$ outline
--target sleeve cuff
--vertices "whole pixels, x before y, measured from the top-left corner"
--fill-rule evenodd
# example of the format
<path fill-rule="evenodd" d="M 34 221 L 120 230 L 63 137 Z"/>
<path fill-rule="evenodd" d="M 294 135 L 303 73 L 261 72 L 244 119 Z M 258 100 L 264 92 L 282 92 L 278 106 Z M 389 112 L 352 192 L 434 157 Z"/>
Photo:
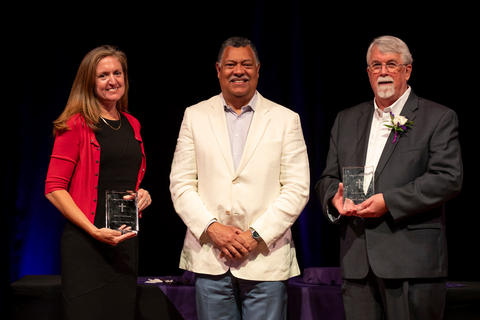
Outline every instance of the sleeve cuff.
<path fill-rule="evenodd" d="M 341 218 L 341 216 L 336 209 L 331 209 L 331 208 L 330 204 L 328 204 L 325 209 L 326 210 L 325 213 L 329 220 L 333 223 L 339 223 L 339 221 Z"/>
<path fill-rule="evenodd" d="M 212 223 L 219 221 L 215 218 L 213 218 L 207 225 L 204 230 L 204 232 L 207 232 L 207 230 L 211 224 L 214 224 Z"/>

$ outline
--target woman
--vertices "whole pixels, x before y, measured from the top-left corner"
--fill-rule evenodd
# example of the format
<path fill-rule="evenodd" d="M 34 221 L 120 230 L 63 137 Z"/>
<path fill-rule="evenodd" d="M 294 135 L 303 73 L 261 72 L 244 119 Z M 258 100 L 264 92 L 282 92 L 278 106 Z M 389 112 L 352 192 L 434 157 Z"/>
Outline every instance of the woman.
<path fill-rule="evenodd" d="M 136 190 L 139 212 L 151 204 L 150 194 L 139 186 L 145 172 L 145 156 L 138 120 L 127 113 L 128 95 L 127 59 L 124 53 L 111 46 L 101 46 L 90 51 L 81 62 L 64 111 L 54 123 L 55 141 L 46 180 L 45 195 L 67 219 L 61 242 L 63 297 L 67 319 L 133 319 L 135 314 L 136 285 L 138 258 L 138 240 L 135 233 L 129 231 L 123 226 L 118 230 L 105 228 L 105 190 Z"/>

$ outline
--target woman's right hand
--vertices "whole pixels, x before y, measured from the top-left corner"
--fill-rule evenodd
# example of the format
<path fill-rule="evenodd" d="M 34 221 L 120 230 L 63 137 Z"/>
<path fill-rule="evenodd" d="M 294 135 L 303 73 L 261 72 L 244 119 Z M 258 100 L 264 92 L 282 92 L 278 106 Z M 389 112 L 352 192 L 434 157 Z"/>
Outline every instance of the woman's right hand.
<path fill-rule="evenodd" d="M 135 232 L 127 232 L 125 233 L 121 231 L 126 231 L 130 228 L 123 226 L 116 230 L 106 228 L 96 229 L 92 235 L 96 240 L 106 243 L 110 245 L 115 246 L 121 242 L 134 237 L 138 234 Z"/>
<path fill-rule="evenodd" d="M 73 200 L 70 194 L 66 190 L 60 189 L 47 194 L 46 195 L 47 199 L 68 219 L 73 223 L 82 228 L 94 238 L 99 241 L 115 246 L 121 242 L 136 236 L 136 232 L 124 232 L 131 230 L 124 225 L 123 225 L 117 230 L 105 228 L 98 229 L 93 223 L 89 221 Z"/>

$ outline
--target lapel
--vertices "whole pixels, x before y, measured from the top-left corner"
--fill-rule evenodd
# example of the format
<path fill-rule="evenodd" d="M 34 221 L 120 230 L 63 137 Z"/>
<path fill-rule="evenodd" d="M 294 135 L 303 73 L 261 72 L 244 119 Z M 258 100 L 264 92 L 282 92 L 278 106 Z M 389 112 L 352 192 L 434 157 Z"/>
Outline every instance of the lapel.
<path fill-rule="evenodd" d="M 365 166 L 369 138 L 374 108 L 372 101 L 367 107 L 363 108 L 359 117 L 356 123 L 357 126 L 355 132 L 357 132 L 357 138 L 355 144 L 356 150 L 354 154 L 355 158 L 352 162 L 352 164 Z"/>
<path fill-rule="evenodd" d="M 209 112 L 209 119 L 212 131 L 216 139 L 217 143 L 232 176 L 233 176 L 234 172 L 234 168 L 231 150 L 229 135 L 226 120 L 224 108 L 221 97 L 217 96 L 212 101 Z"/>
<path fill-rule="evenodd" d="M 239 164 L 235 173 L 235 178 L 239 175 L 253 155 L 270 121 L 269 115 L 269 109 L 267 101 L 257 91 L 257 101 L 253 117 L 251 122 L 246 141 L 243 153 Z"/>
<path fill-rule="evenodd" d="M 389 160 L 397 146 L 401 140 L 403 135 L 399 135 L 396 142 L 392 143 L 394 136 L 394 131 L 392 130 L 389 136 L 383 151 L 376 168 L 375 175 L 375 181 L 378 181 L 379 178 Z M 415 112 L 418 108 L 418 97 L 414 94 L 413 90 L 412 90 L 408 99 L 400 115 L 404 116 L 409 120 L 414 121 L 415 117 Z"/>

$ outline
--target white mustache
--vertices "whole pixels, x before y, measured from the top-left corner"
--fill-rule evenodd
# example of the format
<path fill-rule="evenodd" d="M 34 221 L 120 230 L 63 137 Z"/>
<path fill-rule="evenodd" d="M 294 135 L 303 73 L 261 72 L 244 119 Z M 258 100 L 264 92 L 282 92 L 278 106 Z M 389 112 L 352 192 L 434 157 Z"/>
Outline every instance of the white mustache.
<path fill-rule="evenodd" d="M 377 80 L 377 85 L 383 82 L 389 82 L 393 83 L 394 81 L 394 79 L 390 76 L 385 76 L 383 77 L 379 77 Z"/>

